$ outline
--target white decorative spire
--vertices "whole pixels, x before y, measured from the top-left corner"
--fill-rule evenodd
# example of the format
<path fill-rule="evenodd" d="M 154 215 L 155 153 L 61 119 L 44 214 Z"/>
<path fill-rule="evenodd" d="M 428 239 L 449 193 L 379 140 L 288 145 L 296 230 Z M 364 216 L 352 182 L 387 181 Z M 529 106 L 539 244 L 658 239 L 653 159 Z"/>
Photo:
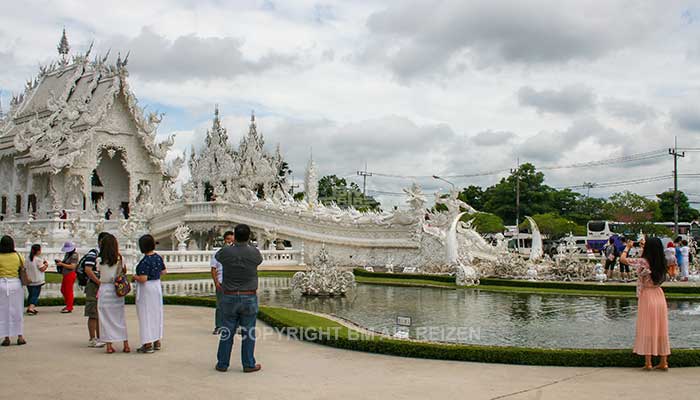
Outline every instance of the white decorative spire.
<path fill-rule="evenodd" d="M 316 165 L 313 160 L 313 157 L 311 156 L 307 165 L 304 182 L 305 194 L 305 198 L 308 203 L 313 206 L 318 205 L 318 177 L 316 169 Z"/>
<path fill-rule="evenodd" d="M 68 54 L 70 50 L 70 46 L 67 37 L 65 27 L 63 29 L 61 38 L 57 47 L 58 53 L 61 58 L 60 63 L 65 66 L 68 62 Z"/>
<path fill-rule="evenodd" d="M 215 104 L 214 117 L 212 121 L 212 128 L 207 131 L 207 135 L 206 139 L 208 148 L 214 142 L 219 145 L 226 147 L 228 142 L 227 130 L 222 126 L 221 122 L 219 109 L 218 104 Z"/>

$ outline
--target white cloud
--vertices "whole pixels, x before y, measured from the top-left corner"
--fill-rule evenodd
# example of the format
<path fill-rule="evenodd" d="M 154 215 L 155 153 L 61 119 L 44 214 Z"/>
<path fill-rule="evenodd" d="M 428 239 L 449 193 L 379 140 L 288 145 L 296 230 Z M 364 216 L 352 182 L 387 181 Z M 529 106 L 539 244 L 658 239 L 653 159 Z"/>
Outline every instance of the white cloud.
<path fill-rule="evenodd" d="M 547 89 L 538 91 L 528 86 L 521 87 L 517 93 L 518 100 L 521 105 L 535 108 L 540 113 L 548 113 L 575 114 L 587 110 L 592 110 L 595 106 L 595 96 L 590 88 L 580 85 L 571 85 L 558 90 Z"/>
<path fill-rule="evenodd" d="M 631 6 L 625 1 L 567 1 L 541 0 L 510 2 L 456 1 L 426 2 L 315 1 L 309 0 L 270 1 L 244 0 L 224 5 L 214 1 L 126 1 L 99 4 L 99 12 L 77 0 L 50 2 L 28 0 L 19 7 L 14 2 L 0 2 L 0 89 L 6 110 L 8 94 L 20 92 L 39 64 L 54 60 L 61 28 L 65 25 L 73 50 L 83 52 L 94 39 L 97 51 L 112 47 L 112 57 L 130 50 L 131 87 L 143 104 L 168 111 L 160 134 L 178 132 L 175 147 L 182 150 L 201 141 L 215 103 L 219 104 L 235 143 L 247 129 L 249 111 L 254 109 L 269 145 L 280 142 L 299 182 L 311 148 L 322 172 L 357 178 L 354 174 L 367 161 L 370 170 L 402 175 L 463 174 L 513 168 L 517 158 L 539 165 L 585 161 L 669 146 L 677 133 L 681 145 L 692 146 L 700 126 L 700 112 L 692 107 L 700 96 L 696 83 L 700 67 L 690 53 L 697 48 L 700 26 L 682 15 L 690 3 L 653 1 Z M 670 166 L 653 162 L 646 164 L 625 164 L 603 169 L 546 171 L 547 182 L 555 185 L 581 181 L 619 180 L 620 176 L 653 176 L 667 173 Z M 369 181 L 373 189 L 397 192 L 411 180 L 373 176 Z M 456 184 L 492 185 L 500 175 L 457 179 Z M 419 179 L 429 192 L 443 184 L 426 177 Z M 700 181 L 684 180 L 681 185 L 700 193 Z M 689 155 L 681 164 L 690 171 L 696 156 Z M 664 182 L 638 188 L 652 191 L 665 188 Z"/>

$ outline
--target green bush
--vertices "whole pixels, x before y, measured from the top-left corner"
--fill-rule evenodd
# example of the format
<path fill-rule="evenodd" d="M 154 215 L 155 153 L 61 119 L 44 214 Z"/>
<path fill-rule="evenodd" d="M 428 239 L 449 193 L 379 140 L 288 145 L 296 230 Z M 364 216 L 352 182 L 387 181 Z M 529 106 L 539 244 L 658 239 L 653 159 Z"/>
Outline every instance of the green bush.
<path fill-rule="evenodd" d="M 514 287 L 540 289 L 550 289 L 605 292 L 627 292 L 631 293 L 636 291 L 635 285 L 609 284 L 604 284 L 576 282 L 536 281 L 508 279 L 494 278 L 483 278 L 479 280 L 481 286 Z M 360 268 L 352 270 L 356 276 L 372 277 L 377 278 L 385 278 L 395 280 L 399 280 L 403 279 L 454 283 L 455 279 L 453 276 L 445 275 L 412 274 L 396 273 L 369 272 Z M 683 294 L 695 294 L 700 295 L 700 287 L 692 286 L 663 286 L 664 293 Z"/>

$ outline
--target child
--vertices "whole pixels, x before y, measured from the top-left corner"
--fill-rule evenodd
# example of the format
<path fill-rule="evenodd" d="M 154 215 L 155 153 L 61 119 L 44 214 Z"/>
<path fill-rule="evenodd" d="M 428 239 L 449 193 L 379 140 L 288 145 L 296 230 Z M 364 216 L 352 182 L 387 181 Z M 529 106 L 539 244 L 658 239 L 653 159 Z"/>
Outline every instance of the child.
<path fill-rule="evenodd" d="M 681 272 L 681 281 L 688 281 L 689 271 L 689 259 L 690 251 L 687 240 L 682 240 L 681 254 L 682 258 L 682 262 L 680 266 Z"/>
<path fill-rule="evenodd" d="M 665 257 L 667 264 L 669 279 L 671 282 L 676 281 L 677 277 L 677 260 L 675 255 L 676 251 L 675 246 L 673 242 L 669 242 L 664 252 Z"/>

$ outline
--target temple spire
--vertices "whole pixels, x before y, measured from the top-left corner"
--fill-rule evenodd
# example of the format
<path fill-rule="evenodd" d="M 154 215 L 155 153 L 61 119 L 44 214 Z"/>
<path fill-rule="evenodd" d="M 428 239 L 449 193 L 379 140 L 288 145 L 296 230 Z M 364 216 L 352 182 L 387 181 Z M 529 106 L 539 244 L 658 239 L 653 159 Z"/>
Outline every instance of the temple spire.
<path fill-rule="evenodd" d="M 255 110 L 251 111 L 251 121 L 249 129 L 249 135 L 253 135 L 253 136 L 257 137 L 257 131 L 255 119 L 255 115 L 254 111 Z"/>
<path fill-rule="evenodd" d="M 58 53 L 61 58 L 61 64 L 66 65 L 68 61 L 68 54 L 70 50 L 70 46 L 67 37 L 65 27 L 63 29 L 61 38 L 57 47 Z"/>

